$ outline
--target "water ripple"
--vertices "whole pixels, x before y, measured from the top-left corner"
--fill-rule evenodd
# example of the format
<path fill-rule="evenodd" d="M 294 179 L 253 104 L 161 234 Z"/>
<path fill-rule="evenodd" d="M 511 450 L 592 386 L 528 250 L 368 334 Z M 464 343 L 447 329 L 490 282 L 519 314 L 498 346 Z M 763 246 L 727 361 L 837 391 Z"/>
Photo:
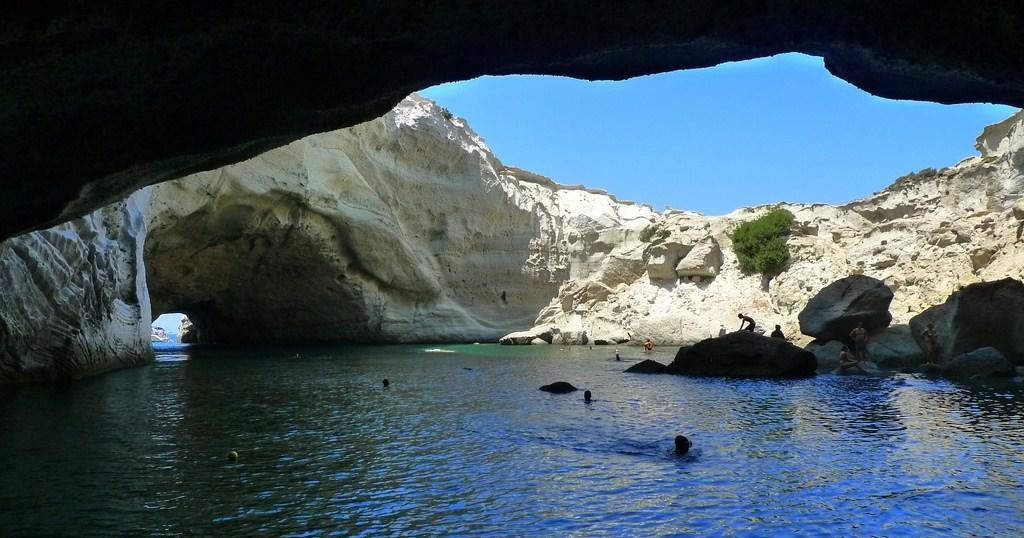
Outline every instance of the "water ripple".
<path fill-rule="evenodd" d="M 907 376 L 888 378 L 824 377 L 789 381 L 722 380 L 622 374 L 628 363 L 611 361 L 606 350 L 448 346 L 457 353 L 427 354 L 414 345 L 389 347 L 303 349 L 301 362 L 290 358 L 297 350 L 171 349 L 153 366 L 115 373 L 64 387 L 4 387 L 0 391 L 0 454 L 9 465 L 0 470 L 0 535 L 77 534 L 352 536 L 411 535 L 567 535 L 594 536 L 830 534 L 917 535 L 1022 535 L 1024 516 L 1024 394 L 1019 383 L 977 388 Z M 559 379 L 594 391 L 595 401 L 586 405 L 578 395 L 549 395 L 536 388 Z M 691 436 L 697 446 L 686 458 L 671 455 L 673 435 Z M 225 462 L 230 448 L 242 454 L 236 465 Z"/>

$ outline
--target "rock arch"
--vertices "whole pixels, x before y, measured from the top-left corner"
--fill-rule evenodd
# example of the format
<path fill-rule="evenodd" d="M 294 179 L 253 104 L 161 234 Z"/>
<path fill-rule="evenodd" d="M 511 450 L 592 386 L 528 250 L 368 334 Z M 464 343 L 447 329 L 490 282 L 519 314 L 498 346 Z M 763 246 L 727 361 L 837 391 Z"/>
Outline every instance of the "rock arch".
<path fill-rule="evenodd" d="M 0 30 L 0 120 L 4 154 L 0 161 L 0 239 L 74 218 L 120 199 L 140 187 L 243 160 L 312 133 L 349 126 L 382 115 L 410 92 L 438 83 L 489 74 L 535 73 L 564 75 L 587 79 L 615 79 L 791 52 L 823 56 L 830 72 L 876 95 L 951 103 L 989 101 L 1024 106 L 1024 58 L 1018 46 L 1024 31 L 1024 5 L 1007 1 L 979 8 L 974 1 L 845 0 L 832 2 L 735 0 L 608 2 L 539 0 L 468 6 L 458 2 L 430 3 L 368 0 L 341 2 L 252 0 L 245 2 L 191 4 L 157 1 L 127 9 L 120 2 L 100 1 L 25 2 L 7 14 Z"/>

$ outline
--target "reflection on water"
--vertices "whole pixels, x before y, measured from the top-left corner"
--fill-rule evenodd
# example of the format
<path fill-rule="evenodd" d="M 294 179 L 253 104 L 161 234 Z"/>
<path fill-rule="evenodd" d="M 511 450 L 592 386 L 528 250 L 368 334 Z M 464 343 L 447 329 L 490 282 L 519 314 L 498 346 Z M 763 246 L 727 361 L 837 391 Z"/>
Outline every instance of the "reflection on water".
<path fill-rule="evenodd" d="M 233 351 L 172 346 L 158 349 L 158 363 L 68 385 L 0 387 L 0 535 L 41 534 L 112 535 L 390 534 L 603 535 L 830 533 L 892 535 L 911 534 L 1020 535 L 1024 532 L 1024 396 L 1019 383 L 975 388 L 908 377 L 870 378 L 823 376 L 811 380 L 743 381 L 622 374 L 629 362 L 615 362 L 607 348 L 442 346 L 456 353 L 424 353 L 428 346 L 359 347 Z M 594 391 L 595 402 L 584 404 L 581 394 L 548 395 L 536 387 L 561 379 Z M 671 455 L 672 438 L 681 432 L 695 441 L 695 452 L 681 459 Z M 242 455 L 237 465 L 225 461 L 231 448 Z"/>

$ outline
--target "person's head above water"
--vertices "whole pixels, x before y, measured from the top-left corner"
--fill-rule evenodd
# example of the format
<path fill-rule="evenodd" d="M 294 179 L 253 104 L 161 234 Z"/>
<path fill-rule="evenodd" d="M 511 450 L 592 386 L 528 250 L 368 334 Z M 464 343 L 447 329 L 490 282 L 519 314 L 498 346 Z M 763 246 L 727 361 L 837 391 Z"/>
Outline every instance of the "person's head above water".
<path fill-rule="evenodd" d="M 389 385 L 390 384 L 388 379 L 383 379 L 382 383 L 384 387 L 388 387 Z"/>
<path fill-rule="evenodd" d="M 691 448 L 692 444 L 688 438 L 682 435 L 677 435 L 674 440 L 675 448 L 674 450 L 676 454 L 686 454 L 689 450 Z"/>
<path fill-rule="evenodd" d="M 592 394 L 590 390 L 586 390 L 584 393 L 584 400 L 589 403 L 592 399 Z"/>

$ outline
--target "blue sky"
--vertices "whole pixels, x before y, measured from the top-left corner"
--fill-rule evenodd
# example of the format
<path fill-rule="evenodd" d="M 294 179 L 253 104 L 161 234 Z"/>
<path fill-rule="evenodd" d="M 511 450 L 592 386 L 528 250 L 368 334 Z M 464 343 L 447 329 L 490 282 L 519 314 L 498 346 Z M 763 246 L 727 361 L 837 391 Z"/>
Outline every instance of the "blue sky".
<path fill-rule="evenodd" d="M 877 192 L 905 173 L 923 168 L 948 166 L 975 153 L 974 139 L 984 126 L 1002 120 L 1017 110 L 1007 106 L 982 104 L 954 105 L 880 99 L 828 74 L 820 58 L 794 54 L 787 55 L 611 82 L 589 82 L 557 77 L 535 76 L 486 77 L 438 86 L 419 92 L 467 120 L 505 164 L 530 170 L 565 184 L 580 184 L 605 189 L 622 199 L 648 203 L 660 210 L 667 206 L 721 215 L 739 207 L 779 201 L 842 203 Z"/>

